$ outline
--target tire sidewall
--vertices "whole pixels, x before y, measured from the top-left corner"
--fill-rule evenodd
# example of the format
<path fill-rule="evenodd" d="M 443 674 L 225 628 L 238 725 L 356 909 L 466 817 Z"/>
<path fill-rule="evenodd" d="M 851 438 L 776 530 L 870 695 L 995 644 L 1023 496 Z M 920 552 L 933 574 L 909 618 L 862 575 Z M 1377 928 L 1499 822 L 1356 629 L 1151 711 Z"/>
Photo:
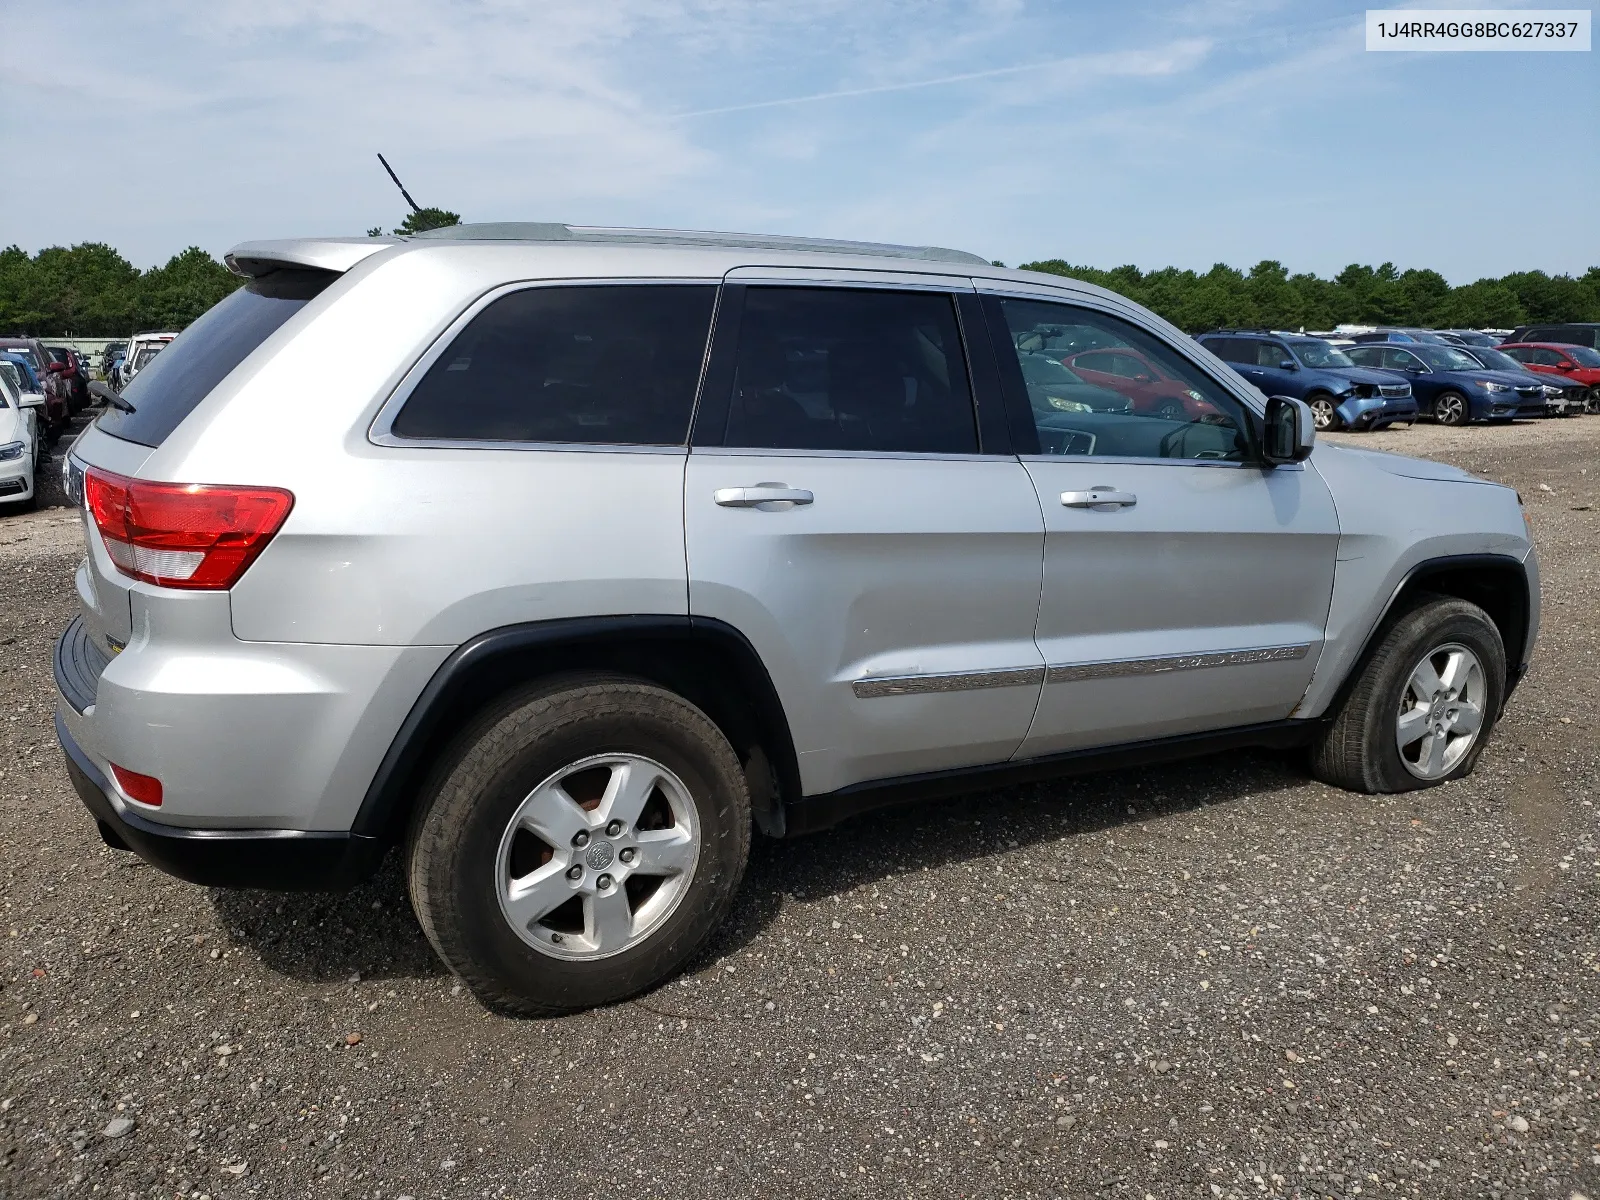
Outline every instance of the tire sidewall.
<path fill-rule="evenodd" d="M 1375 664 L 1380 672 L 1366 719 L 1364 732 L 1365 752 L 1377 777 L 1378 791 L 1399 792 L 1434 786 L 1463 777 L 1472 771 L 1490 739 L 1504 700 L 1506 664 L 1504 645 L 1495 626 L 1481 610 L 1463 601 L 1447 600 L 1422 605 L 1400 618 L 1384 640 Z M 1409 677 L 1426 652 L 1452 641 L 1467 646 L 1478 656 L 1486 677 L 1486 699 L 1483 726 L 1473 746 L 1453 770 L 1436 780 L 1421 779 L 1409 771 L 1402 760 L 1395 732 L 1395 722 Z"/>
<path fill-rule="evenodd" d="M 436 830 L 442 850 L 423 865 L 430 891 L 448 891 L 457 922 L 454 947 L 449 952 L 437 936 L 433 940 L 448 964 L 474 986 L 480 973 L 489 975 L 490 991 L 531 998 L 541 1010 L 572 1010 L 620 1000 L 659 983 L 686 963 L 701 947 L 726 910 L 742 876 L 748 845 L 748 801 L 742 791 L 742 777 L 728 778 L 728 760 L 738 765 L 724 742 L 725 759 L 687 733 L 682 718 L 671 719 L 674 704 L 703 725 L 702 735 L 722 737 L 705 715 L 669 693 L 641 686 L 646 703 L 617 703 L 611 694 L 591 712 L 541 731 L 524 707 L 504 717 L 476 745 L 490 747 L 485 757 L 470 749 L 445 780 L 423 824 L 446 821 L 454 827 Z M 696 811 L 701 843 L 693 880 L 671 914 L 644 941 L 617 954 L 596 960 L 566 960 L 535 950 L 516 933 L 502 913 L 496 893 L 500 840 L 516 809 L 536 786 L 568 765 L 590 756 L 611 752 L 639 754 L 663 764 L 683 782 Z"/>

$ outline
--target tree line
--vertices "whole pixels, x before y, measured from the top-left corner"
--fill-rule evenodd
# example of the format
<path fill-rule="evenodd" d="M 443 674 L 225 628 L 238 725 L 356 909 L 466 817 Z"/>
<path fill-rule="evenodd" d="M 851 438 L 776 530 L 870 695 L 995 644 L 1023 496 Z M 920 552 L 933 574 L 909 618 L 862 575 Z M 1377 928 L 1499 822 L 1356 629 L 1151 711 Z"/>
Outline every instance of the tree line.
<path fill-rule="evenodd" d="M 1510 328 L 1529 322 L 1600 321 L 1600 267 L 1591 267 L 1580 277 L 1525 271 L 1453 287 L 1438 272 L 1427 269 L 1398 270 L 1391 262 L 1375 267 L 1351 263 L 1330 280 L 1307 273 L 1290 274 L 1280 262 L 1266 259 L 1244 272 L 1220 263 L 1203 273 L 1169 267 L 1145 273 L 1130 265 L 1108 270 L 1076 266 L 1059 259 L 1022 264 L 1022 269 L 1068 276 L 1113 290 L 1152 310 L 1190 334 L 1220 327 L 1259 327 L 1327 332 L 1340 323 L 1448 328 Z"/>
<path fill-rule="evenodd" d="M 1520 272 L 1453 287 L 1436 271 L 1352 264 L 1330 280 L 1307 273 L 1290 274 L 1280 262 L 1266 259 L 1244 272 L 1220 263 L 1203 273 L 1169 267 L 1144 273 L 1131 264 L 1106 271 L 1053 259 L 1023 264 L 1023 268 L 1071 277 L 1109 288 L 1149 308 L 1189 333 L 1227 326 L 1327 330 L 1341 323 L 1412 325 L 1446 328 L 1508 328 L 1527 322 L 1600 320 L 1600 267 L 1591 267 L 1581 276 Z M 31 255 L 14 245 L 0 252 L 0 335 L 115 337 L 143 329 L 180 329 L 243 283 L 207 252 L 192 246 L 160 266 L 141 271 L 107 244 L 83 243 L 68 248 L 52 247 Z M 440 213 L 441 220 L 413 222 L 416 227 L 454 223 L 455 213 Z"/>
<path fill-rule="evenodd" d="M 0 336 L 23 334 L 44 337 L 120 337 L 142 330 L 179 330 L 245 282 L 204 250 L 191 246 L 161 266 L 142 271 L 105 243 L 82 243 L 69 248 L 52 247 L 31 255 L 14 245 L 0 252 Z M 393 232 L 401 236 L 460 222 L 459 214 L 436 207 L 411 212 Z M 368 236 L 382 236 L 382 228 L 373 227 Z"/>

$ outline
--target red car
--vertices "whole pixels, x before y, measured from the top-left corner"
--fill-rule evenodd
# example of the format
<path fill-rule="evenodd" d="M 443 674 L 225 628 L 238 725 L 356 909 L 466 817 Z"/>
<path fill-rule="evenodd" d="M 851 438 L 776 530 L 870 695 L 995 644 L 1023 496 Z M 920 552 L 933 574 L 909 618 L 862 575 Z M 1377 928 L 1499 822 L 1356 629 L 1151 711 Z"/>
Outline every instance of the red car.
<path fill-rule="evenodd" d="M 1129 398 L 1134 412 L 1160 416 L 1172 420 L 1196 421 L 1219 415 L 1216 409 L 1181 379 L 1167 375 L 1136 350 L 1127 346 L 1084 350 L 1063 357 L 1060 361 L 1088 382 L 1121 393 Z"/>
<path fill-rule="evenodd" d="M 1523 364 L 1530 371 L 1558 376 L 1566 380 L 1580 382 L 1589 386 L 1586 404 L 1587 412 L 1600 415 L 1600 352 L 1585 346 L 1539 342 L 1502 344 L 1496 348 Z"/>

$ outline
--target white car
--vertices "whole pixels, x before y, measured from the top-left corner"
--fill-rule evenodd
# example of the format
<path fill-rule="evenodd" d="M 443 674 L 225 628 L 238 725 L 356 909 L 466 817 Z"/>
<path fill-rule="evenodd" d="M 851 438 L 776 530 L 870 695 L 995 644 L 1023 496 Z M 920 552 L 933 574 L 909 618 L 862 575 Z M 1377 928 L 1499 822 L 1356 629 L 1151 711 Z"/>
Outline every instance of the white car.
<path fill-rule="evenodd" d="M 128 384 L 132 379 L 151 359 L 178 335 L 174 332 L 148 332 L 135 335 L 130 341 L 126 349 L 118 383 L 118 390 Z"/>
<path fill-rule="evenodd" d="M 45 402 L 42 394 L 23 391 L 21 374 L 12 363 L 0 362 L 0 502 L 9 505 L 18 501 L 29 509 L 35 504 L 35 473 L 41 451 L 39 416 Z"/>

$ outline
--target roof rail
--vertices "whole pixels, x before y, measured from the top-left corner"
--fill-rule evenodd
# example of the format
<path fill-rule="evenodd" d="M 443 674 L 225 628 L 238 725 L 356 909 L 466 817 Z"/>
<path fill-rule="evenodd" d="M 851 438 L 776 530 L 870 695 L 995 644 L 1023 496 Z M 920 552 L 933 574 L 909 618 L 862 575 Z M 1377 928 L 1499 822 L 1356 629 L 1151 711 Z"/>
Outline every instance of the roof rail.
<path fill-rule="evenodd" d="M 866 255 L 989 266 L 989 260 L 968 252 L 935 246 L 919 246 L 788 236 L 670 229 L 580 226 L 551 222 L 490 222 L 453 225 L 412 234 L 410 240 L 573 242 L 596 244 L 645 244 L 692 247 L 758 249 L 833 254 Z"/>

